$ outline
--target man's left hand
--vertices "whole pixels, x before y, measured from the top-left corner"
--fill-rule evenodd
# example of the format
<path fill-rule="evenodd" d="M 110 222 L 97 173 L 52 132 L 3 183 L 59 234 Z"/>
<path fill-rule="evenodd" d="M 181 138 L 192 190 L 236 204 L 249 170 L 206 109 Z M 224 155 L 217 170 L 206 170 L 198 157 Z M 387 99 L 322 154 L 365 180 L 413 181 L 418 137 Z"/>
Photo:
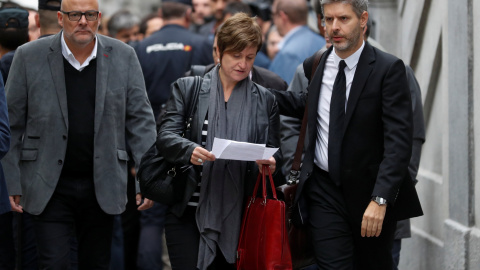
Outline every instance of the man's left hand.
<path fill-rule="evenodd" d="M 142 201 L 142 196 L 139 192 L 136 196 L 136 204 L 140 206 L 137 209 L 140 211 L 146 210 L 150 208 L 154 205 L 154 201 L 151 200 L 146 198 L 143 198 L 143 204 Z"/>
<path fill-rule="evenodd" d="M 380 206 L 375 201 L 371 201 L 366 210 L 363 216 L 361 228 L 361 237 L 371 237 L 375 236 L 376 237 L 380 236 L 382 229 L 383 222 L 385 215 L 387 206 L 385 205 Z"/>

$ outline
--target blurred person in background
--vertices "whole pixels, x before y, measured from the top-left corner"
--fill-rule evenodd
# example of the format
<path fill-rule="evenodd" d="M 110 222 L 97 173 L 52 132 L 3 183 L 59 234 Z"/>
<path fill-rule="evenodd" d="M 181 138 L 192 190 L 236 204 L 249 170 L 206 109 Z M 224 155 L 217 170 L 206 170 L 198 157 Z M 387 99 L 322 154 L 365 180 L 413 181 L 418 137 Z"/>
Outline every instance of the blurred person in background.
<path fill-rule="evenodd" d="M 306 58 L 310 56 L 325 45 L 325 39 L 316 33 L 310 30 L 307 25 L 308 7 L 306 0 L 275 0 L 272 7 L 272 19 L 283 39 L 278 45 L 279 51 L 269 67 L 270 70 L 276 73 L 288 83 L 292 81 L 297 66 L 303 62 Z"/>
<path fill-rule="evenodd" d="M 200 27 L 214 19 L 213 18 L 213 16 L 212 9 L 210 4 L 210 0 L 192 0 L 193 9 L 192 16 L 192 23 L 190 27 L 190 31 L 197 33 L 199 32 Z"/>
<path fill-rule="evenodd" d="M 273 25 L 267 33 L 265 41 L 266 45 L 266 53 L 270 60 L 274 59 L 279 50 L 278 44 L 282 41 L 283 38 L 280 35 L 275 25 Z"/>
<path fill-rule="evenodd" d="M 58 22 L 57 16 L 56 15 L 60 8 L 62 0 L 38 0 L 38 12 L 39 16 L 37 18 L 36 23 L 40 30 L 40 38 L 56 34 L 62 29 Z"/>
<path fill-rule="evenodd" d="M 120 10 L 113 14 L 108 21 L 107 26 L 108 32 L 110 37 L 117 39 L 128 44 L 136 42 L 138 38 L 139 29 L 139 25 L 140 21 L 138 17 L 134 15 L 128 10 Z"/>
<path fill-rule="evenodd" d="M 217 28 L 223 23 L 224 19 L 224 11 L 226 7 L 229 2 L 238 2 L 241 0 L 209 0 L 211 9 L 213 16 L 214 19 L 209 22 L 204 24 L 198 31 L 199 34 L 206 37 L 210 43 L 210 45 L 213 44 L 214 34 Z"/>
<path fill-rule="evenodd" d="M 28 19 L 29 13 L 25 9 L 17 8 L 4 8 L 0 10 L 0 69 L 3 80 L 6 84 L 10 67 L 14 57 L 15 51 L 18 47 L 28 42 L 29 38 L 28 33 Z"/>
<path fill-rule="evenodd" d="M 159 17 L 158 13 L 153 13 L 146 16 L 140 21 L 139 28 L 138 40 L 140 41 L 150 36 L 155 32 L 159 30 L 160 30 L 163 25 L 163 19 Z"/>
<path fill-rule="evenodd" d="M 37 40 L 40 36 L 40 29 L 36 23 L 36 21 L 38 18 L 38 11 L 37 13 L 38 4 L 37 0 L 11 0 L 4 3 L 2 7 L 19 7 L 25 9 L 29 12 L 29 24 L 28 28 L 29 32 L 29 41 Z"/>

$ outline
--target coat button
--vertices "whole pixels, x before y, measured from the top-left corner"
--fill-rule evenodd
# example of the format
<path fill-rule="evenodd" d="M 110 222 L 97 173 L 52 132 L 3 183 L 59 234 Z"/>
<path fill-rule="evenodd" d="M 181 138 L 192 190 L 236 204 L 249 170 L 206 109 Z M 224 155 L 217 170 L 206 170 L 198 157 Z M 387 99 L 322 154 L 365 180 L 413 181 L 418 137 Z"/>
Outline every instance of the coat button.
<path fill-rule="evenodd" d="M 68 138 L 66 137 L 68 136 L 64 135 L 62 136 L 63 140 L 66 140 Z"/>
<path fill-rule="evenodd" d="M 62 165 L 63 163 L 63 161 L 62 160 L 58 160 L 58 165 Z"/>

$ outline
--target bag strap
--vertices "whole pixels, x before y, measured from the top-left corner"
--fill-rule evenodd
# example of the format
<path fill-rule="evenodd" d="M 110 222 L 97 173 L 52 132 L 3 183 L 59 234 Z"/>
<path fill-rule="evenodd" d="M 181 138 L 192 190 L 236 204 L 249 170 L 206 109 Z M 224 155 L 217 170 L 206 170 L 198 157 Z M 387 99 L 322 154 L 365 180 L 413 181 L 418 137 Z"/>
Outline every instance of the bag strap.
<path fill-rule="evenodd" d="M 267 172 L 268 172 L 269 180 L 272 191 L 272 195 L 275 200 L 277 200 L 277 196 L 275 188 L 273 181 L 273 178 L 271 170 L 269 166 L 264 164 L 263 166 L 262 164 L 262 172 L 259 172 L 257 179 L 252 196 L 252 200 L 254 201 L 256 197 L 260 183 L 261 181 L 262 183 L 262 197 L 265 201 L 267 198 L 267 194 L 266 190 L 267 190 L 266 186 L 266 182 L 265 180 Z"/>
<path fill-rule="evenodd" d="M 185 125 L 185 129 L 184 133 L 182 137 L 190 138 L 190 135 L 191 123 L 193 120 L 193 115 L 195 114 L 198 101 L 199 94 L 201 87 L 202 77 L 198 76 L 195 76 L 190 78 L 194 79 L 193 80 L 192 88 L 193 92 L 190 101 L 188 117 L 186 118 Z"/>
<path fill-rule="evenodd" d="M 299 176 L 301 165 L 301 159 L 303 152 L 304 143 L 307 125 L 308 123 L 308 102 L 306 103 L 299 136 L 292 166 L 287 184 L 291 185 L 298 183 L 300 174 Z M 313 63 L 310 75 L 309 77 L 307 73 L 305 73 L 310 84 L 311 76 L 314 75 L 322 57 L 326 50 L 322 49 L 318 51 L 311 57 L 304 62 L 304 68 L 308 66 L 307 61 L 310 61 L 313 56 Z"/>

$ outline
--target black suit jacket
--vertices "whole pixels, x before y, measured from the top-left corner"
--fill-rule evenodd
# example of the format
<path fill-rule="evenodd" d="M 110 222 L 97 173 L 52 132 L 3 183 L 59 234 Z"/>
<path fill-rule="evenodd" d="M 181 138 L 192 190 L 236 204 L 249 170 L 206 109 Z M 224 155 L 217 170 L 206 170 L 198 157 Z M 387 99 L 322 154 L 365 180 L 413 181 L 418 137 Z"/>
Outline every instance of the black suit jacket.
<path fill-rule="evenodd" d="M 418 197 L 408 173 L 408 164 L 411 156 L 412 140 L 412 115 L 410 95 L 403 62 L 395 57 L 379 50 L 366 43 L 358 63 L 347 104 L 341 150 L 341 179 L 336 179 L 341 185 L 347 207 L 354 219 L 360 223 L 372 196 L 384 197 L 389 203 L 388 211 L 393 211 L 393 217 L 399 220 L 423 214 Z M 306 203 L 302 195 L 303 187 L 313 173 L 314 166 L 315 146 L 317 135 L 317 113 L 320 92 L 326 60 L 332 49 L 331 47 L 323 56 L 308 88 L 308 96 L 304 93 L 274 91 L 282 114 L 301 118 L 308 101 L 308 124 L 304 148 L 305 154 L 302 166 L 300 180 L 296 196 L 300 216 L 293 215 L 297 222 L 304 223 L 308 212 Z"/>

